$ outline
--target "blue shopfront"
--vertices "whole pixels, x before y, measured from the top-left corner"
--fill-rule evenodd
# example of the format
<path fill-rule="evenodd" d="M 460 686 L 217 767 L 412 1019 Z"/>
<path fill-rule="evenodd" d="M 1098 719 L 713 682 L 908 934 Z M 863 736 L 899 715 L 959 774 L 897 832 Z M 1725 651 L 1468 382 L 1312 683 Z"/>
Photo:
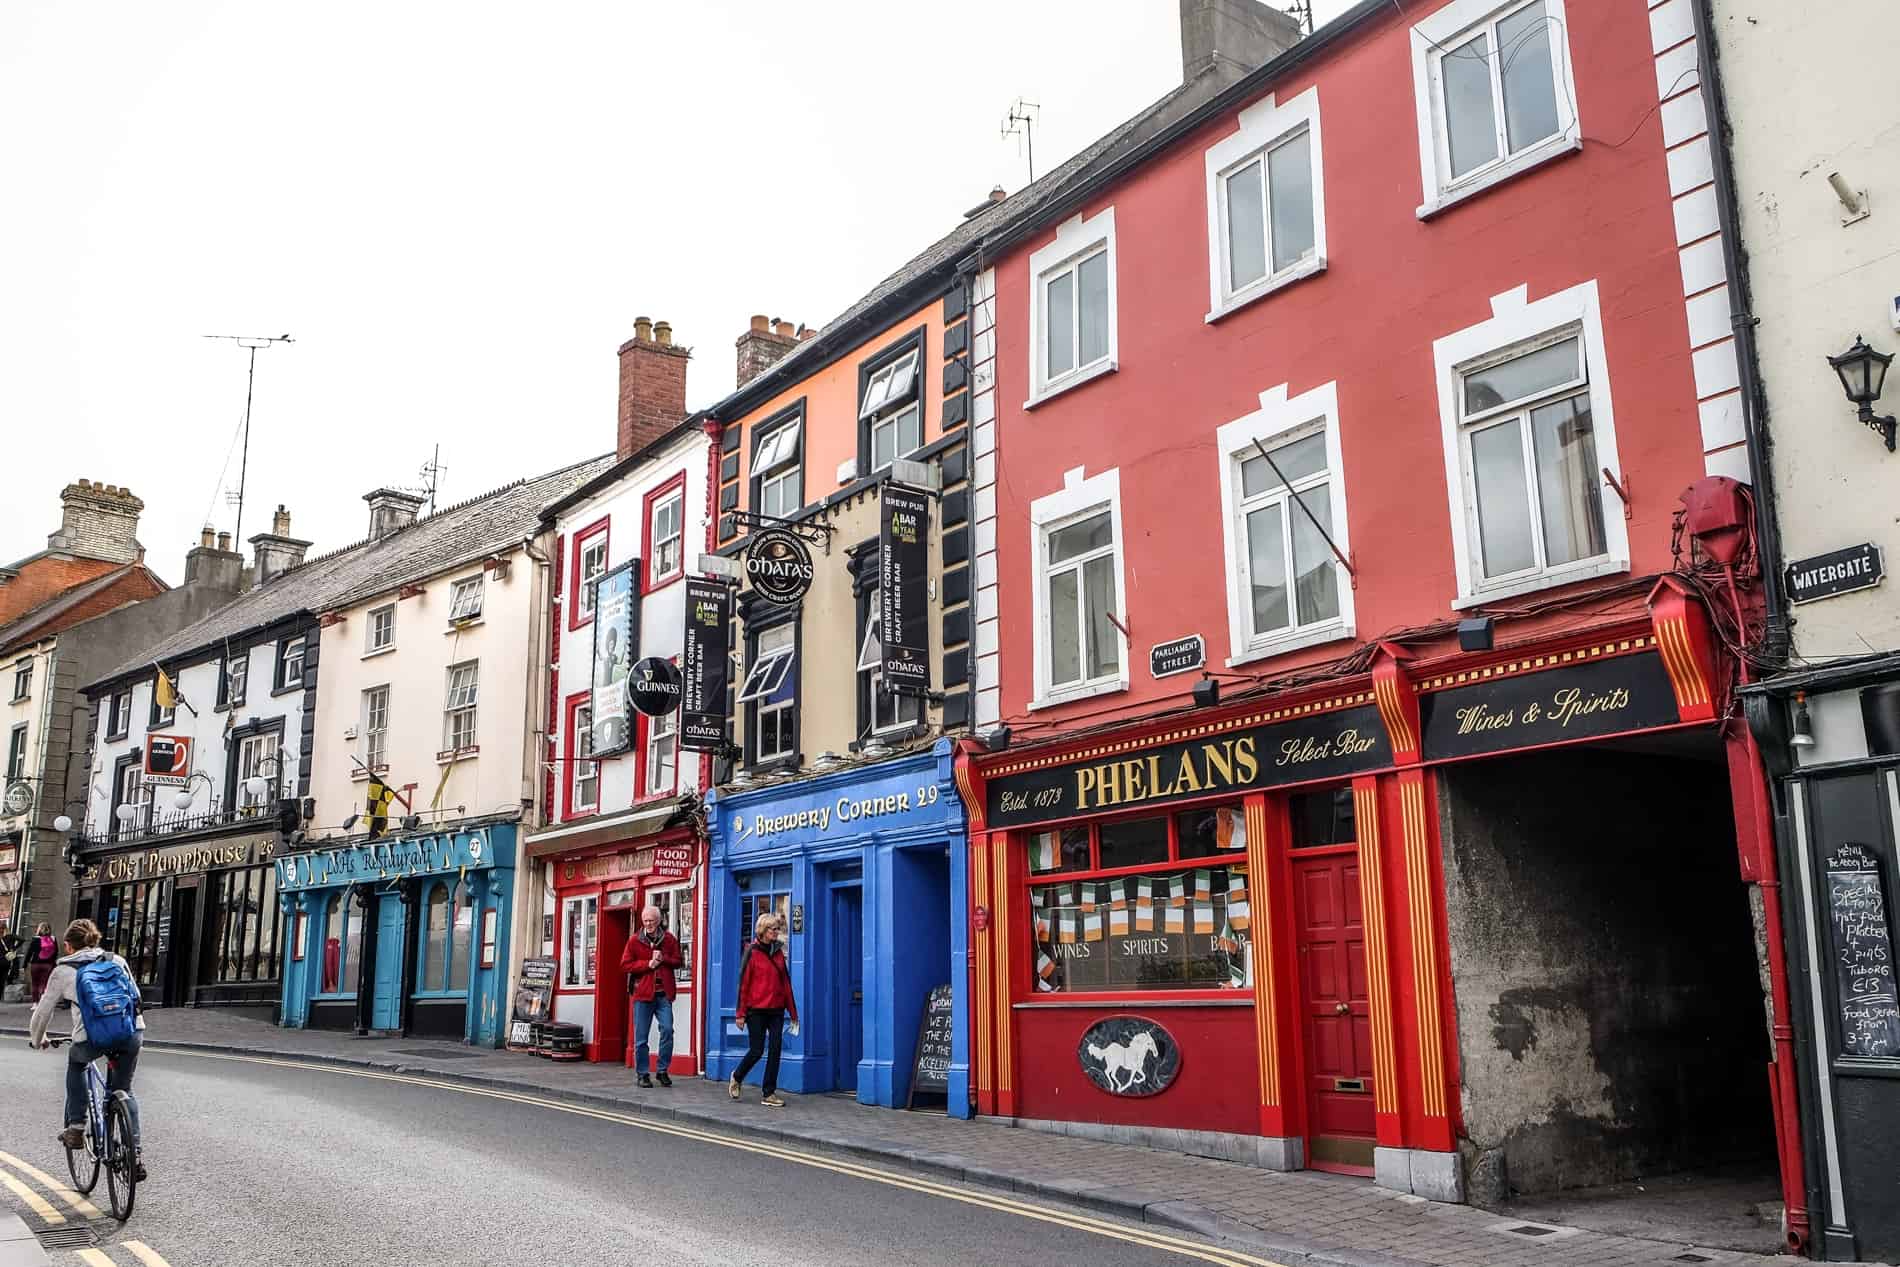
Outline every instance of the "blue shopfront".
<path fill-rule="evenodd" d="M 359 841 L 283 854 L 276 860 L 279 901 L 284 921 L 282 1025 L 370 1034 L 461 1039 L 476 1046 L 500 1046 L 505 1034 L 509 933 L 515 872 L 516 828 L 512 821 L 467 823 L 416 836 Z"/>
<path fill-rule="evenodd" d="M 708 795 L 711 834 L 707 1077 L 726 1079 L 744 1055 L 747 1042 L 733 1021 L 740 959 L 758 914 L 775 910 L 786 922 L 790 972 L 800 1011 L 800 1033 L 785 1032 L 780 1087 L 796 1093 L 851 1091 L 861 1103 L 903 1108 L 912 1103 L 912 1074 L 927 1002 L 933 990 L 950 989 L 952 1008 L 948 1092 L 914 1097 L 917 1108 L 945 1102 L 951 1115 L 969 1117 L 967 925 L 963 810 L 953 785 L 951 744 L 941 740 L 926 752 L 754 791 Z"/>

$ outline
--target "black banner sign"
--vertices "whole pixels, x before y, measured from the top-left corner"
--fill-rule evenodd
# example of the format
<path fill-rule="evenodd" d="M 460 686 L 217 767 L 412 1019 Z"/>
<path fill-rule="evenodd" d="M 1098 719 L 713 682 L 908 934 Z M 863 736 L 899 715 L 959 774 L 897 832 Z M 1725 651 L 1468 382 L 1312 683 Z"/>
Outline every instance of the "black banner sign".
<path fill-rule="evenodd" d="M 728 648 L 732 601 L 730 588 L 724 583 L 690 576 L 685 579 L 686 621 L 682 670 L 682 702 L 680 746 L 684 750 L 719 753 L 726 747 L 726 708 L 730 673 Z"/>
<path fill-rule="evenodd" d="M 987 784 L 987 824 L 994 829 L 1058 820 L 1092 813 L 1350 775 L 1387 766 L 1392 752 L 1375 706 L 1364 705 L 1206 737 L 1161 745 L 1105 761 L 1089 760 L 994 778 Z"/>
<path fill-rule="evenodd" d="M 1787 583 L 1791 602 L 1800 603 L 1830 597 L 1878 585 L 1884 579 L 1884 567 L 1881 552 L 1874 544 L 1865 543 L 1823 554 L 1791 561 L 1787 566 Z"/>
<path fill-rule="evenodd" d="M 1883 891 L 1880 856 L 1868 845 L 1847 841 L 1833 850 L 1825 860 L 1828 909 L 1834 947 L 1841 1050 L 1844 1055 L 1866 1057 L 1900 1057 L 1900 985 L 1897 981 L 1888 905 Z"/>
<path fill-rule="evenodd" d="M 1659 653 L 1653 651 L 1585 662 L 1569 667 L 1486 680 L 1420 695 L 1422 755 L 1427 760 L 1472 756 L 1669 725 L 1680 721 L 1674 691 Z"/>
<path fill-rule="evenodd" d="M 887 690 L 914 692 L 928 691 L 931 677 L 928 638 L 928 551 L 929 499 L 926 494 L 899 484 L 887 483 L 882 488 L 880 515 L 880 629 L 882 641 L 882 669 Z"/>

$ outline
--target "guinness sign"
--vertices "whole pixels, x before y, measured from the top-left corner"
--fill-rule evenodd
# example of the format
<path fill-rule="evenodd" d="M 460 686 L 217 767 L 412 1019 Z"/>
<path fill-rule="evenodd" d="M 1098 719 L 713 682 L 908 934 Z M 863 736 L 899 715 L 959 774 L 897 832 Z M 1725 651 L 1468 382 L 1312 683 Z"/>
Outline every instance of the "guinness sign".
<path fill-rule="evenodd" d="M 634 665 L 629 684 L 630 698 L 635 709 L 648 716 L 659 716 L 671 713 L 679 706 L 683 693 L 682 678 L 678 669 L 668 660 L 657 657 L 645 657 Z"/>
<path fill-rule="evenodd" d="M 748 540 L 744 562 L 746 574 L 753 590 L 772 603 L 787 606 L 799 603 L 808 592 L 815 574 L 814 566 L 809 550 L 797 536 L 785 529 L 769 528 L 755 532 Z"/>

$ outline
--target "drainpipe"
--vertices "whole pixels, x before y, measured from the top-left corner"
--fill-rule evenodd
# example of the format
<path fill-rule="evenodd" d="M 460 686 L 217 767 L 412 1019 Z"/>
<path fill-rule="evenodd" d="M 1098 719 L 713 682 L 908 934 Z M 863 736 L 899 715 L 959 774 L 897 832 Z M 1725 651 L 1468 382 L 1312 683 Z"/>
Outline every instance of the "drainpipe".
<path fill-rule="evenodd" d="M 1697 41 L 1699 87 L 1709 122 L 1712 168 L 1737 359 L 1750 479 L 1755 495 L 1756 528 L 1765 610 L 1762 652 L 1771 664 L 1784 664 L 1791 651 L 1791 623 L 1782 594 L 1782 563 L 1765 396 L 1762 388 L 1745 249 L 1742 244 L 1737 188 L 1729 151 L 1730 125 L 1716 61 L 1716 33 L 1709 0 L 1697 0 L 1691 7 Z M 1774 843 L 1774 815 L 1758 825 L 1769 832 L 1769 845 L 1757 851 L 1771 995 L 1773 1062 L 1771 1072 L 1779 1164 L 1789 1250 L 1805 1254 L 1810 1250 L 1810 1210 L 1818 1198 L 1818 1175 L 1810 1175 L 1802 1129 L 1795 1029 L 1792 1020 L 1779 855 Z M 1766 775 L 1752 735 L 1744 735 L 1752 777 L 1760 779 Z M 1755 675 L 1745 660 L 1740 669 L 1744 683 Z"/>

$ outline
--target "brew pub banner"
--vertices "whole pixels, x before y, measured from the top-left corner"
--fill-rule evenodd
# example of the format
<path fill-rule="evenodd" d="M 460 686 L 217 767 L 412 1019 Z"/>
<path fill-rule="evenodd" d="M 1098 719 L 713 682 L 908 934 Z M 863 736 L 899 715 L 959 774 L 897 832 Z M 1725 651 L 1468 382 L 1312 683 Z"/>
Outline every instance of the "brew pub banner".
<path fill-rule="evenodd" d="M 690 576 L 685 580 L 686 620 L 682 662 L 683 691 L 679 745 L 685 750 L 720 753 L 726 746 L 726 705 L 730 675 L 728 648 L 733 596 L 727 583 Z"/>
<path fill-rule="evenodd" d="M 928 637 L 928 574 L 927 537 L 929 506 L 928 495 L 900 484 L 888 483 L 883 486 L 880 513 L 881 572 L 879 589 L 882 668 L 886 688 L 912 693 L 927 692 L 931 683 Z"/>

